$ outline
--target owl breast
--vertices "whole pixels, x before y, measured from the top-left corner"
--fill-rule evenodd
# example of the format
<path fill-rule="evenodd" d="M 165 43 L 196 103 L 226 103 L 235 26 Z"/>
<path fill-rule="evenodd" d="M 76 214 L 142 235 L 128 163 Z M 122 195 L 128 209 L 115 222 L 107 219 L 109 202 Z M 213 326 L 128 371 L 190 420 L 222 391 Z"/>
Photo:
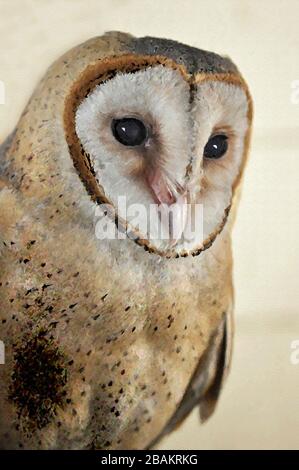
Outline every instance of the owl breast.
<path fill-rule="evenodd" d="M 10 312 L 12 307 L 19 315 L 1 314 L 3 333 L 10 331 L 6 347 L 7 362 L 12 371 L 12 383 L 4 390 L 7 400 L 1 402 L 1 414 L 8 419 L 3 421 L 15 423 L 7 433 L 7 423 L 1 430 L 1 440 L 8 448 L 19 442 L 26 448 L 145 448 L 161 432 L 175 411 L 181 400 L 196 366 L 229 301 L 230 267 L 229 250 L 222 251 L 223 245 L 228 243 L 226 233 L 199 262 L 197 258 L 183 258 L 179 260 L 167 260 L 147 252 L 129 240 L 119 241 L 92 242 L 87 229 L 78 227 L 74 231 L 64 229 L 59 238 L 63 243 L 58 245 L 56 233 L 50 236 L 49 228 L 32 226 L 21 235 L 12 234 L 15 241 L 5 252 L 5 268 L 1 273 L 1 288 L 6 287 L 1 296 L 1 312 Z"/>

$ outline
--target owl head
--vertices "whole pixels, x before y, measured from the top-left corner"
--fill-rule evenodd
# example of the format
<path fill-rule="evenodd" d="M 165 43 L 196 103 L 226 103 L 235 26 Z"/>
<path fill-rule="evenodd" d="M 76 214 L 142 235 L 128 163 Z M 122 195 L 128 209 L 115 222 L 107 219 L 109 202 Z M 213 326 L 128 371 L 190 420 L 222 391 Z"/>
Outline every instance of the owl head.
<path fill-rule="evenodd" d="M 103 218 L 107 218 L 120 231 L 147 250 L 168 257 L 195 255 L 208 248 L 226 224 L 235 189 L 240 179 L 246 158 L 251 123 L 252 105 L 247 86 L 234 64 L 227 58 L 168 40 L 148 37 L 138 39 L 124 33 L 108 33 L 101 37 L 92 39 L 68 52 L 51 67 L 33 99 L 45 101 L 45 88 L 50 96 L 44 118 L 50 110 L 51 119 L 44 119 L 48 135 L 52 132 L 51 140 L 59 138 L 61 152 L 73 166 L 77 178 L 94 205 L 103 209 Z"/>

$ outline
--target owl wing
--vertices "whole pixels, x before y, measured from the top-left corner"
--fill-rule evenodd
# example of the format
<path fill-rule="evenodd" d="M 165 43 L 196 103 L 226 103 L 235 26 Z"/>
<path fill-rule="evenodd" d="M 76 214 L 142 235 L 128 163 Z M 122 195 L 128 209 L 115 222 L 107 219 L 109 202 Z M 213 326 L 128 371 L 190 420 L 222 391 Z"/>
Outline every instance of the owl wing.
<path fill-rule="evenodd" d="M 225 314 L 223 319 L 212 340 L 209 345 L 206 356 L 206 364 L 202 367 L 198 366 L 198 376 L 200 377 L 202 374 L 201 370 L 206 368 L 207 372 L 206 380 L 202 392 L 198 397 L 201 422 L 205 422 L 211 415 L 214 411 L 224 382 L 228 374 L 230 367 L 232 355 L 233 331 L 233 313 L 231 307 Z"/>
<path fill-rule="evenodd" d="M 224 380 L 229 370 L 232 352 L 233 323 L 232 312 L 232 308 L 229 308 L 225 313 L 220 324 L 212 336 L 205 352 L 199 362 L 182 400 L 177 410 L 162 432 L 151 446 L 155 444 L 163 437 L 178 427 L 189 414 L 195 406 L 199 406 L 200 419 L 203 423 L 211 416 L 216 406 Z"/>
<path fill-rule="evenodd" d="M 3 241 L 4 233 L 7 228 L 13 223 L 14 219 L 14 215 L 16 204 L 16 195 L 12 188 L 4 176 L 2 170 L 3 169 L 4 157 L 12 142 L 15 132 L 12 132 L 0 146 L 0 241 Z M 1 246 L 0 248 L 0 255 L 1 253 Z"/>
<path fill-rule="evenodd" d="M 9 148 L 15 135 L 16 131 L 15 130 L 9 134 L 5 140 L 0 144 L 0 177 L 1 175 L 1 166 L 4 156 L 6 152 Z"/>
<path fill-rule="evenodd" d="M 4 159 L 5 155 L 9 148 L 15 135 L 15 131 L 14 130 L 0 145 L 0 193 L 2 189 L 8 186 L 2 173 L 3 163 L 4 165 Z"/>

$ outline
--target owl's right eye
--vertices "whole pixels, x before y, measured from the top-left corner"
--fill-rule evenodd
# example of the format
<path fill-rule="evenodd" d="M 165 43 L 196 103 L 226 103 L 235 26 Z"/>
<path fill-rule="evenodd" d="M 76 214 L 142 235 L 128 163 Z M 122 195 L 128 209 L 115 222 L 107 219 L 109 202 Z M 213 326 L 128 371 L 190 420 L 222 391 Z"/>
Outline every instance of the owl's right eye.
<path fill-rule="evenodd" d="M 119 119 L 114 119 L 112 122 L 111 127 L 113 135 L 117 141 L 124 145 L 133 147 L 142 145 L 146 141 L 147 137 L 147 131 L 146 127 L 142 121 L 135 118 L 126 117 Z"/>

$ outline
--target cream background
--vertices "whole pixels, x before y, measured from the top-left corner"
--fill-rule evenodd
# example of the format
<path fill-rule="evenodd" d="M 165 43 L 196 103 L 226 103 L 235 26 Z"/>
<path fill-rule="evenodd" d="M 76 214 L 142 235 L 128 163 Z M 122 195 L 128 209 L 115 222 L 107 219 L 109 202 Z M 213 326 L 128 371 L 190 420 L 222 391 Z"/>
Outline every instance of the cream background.
<path fill-rule="evenodd" d="M 0 78 L 6 86 L 6 103 L 0 106 L 0 143 L 14 126 L 37 81 L 51 62 L 67 49 L 95 35 L 99 35 L 108 30 L 123 30 L 139 36 L 150 35 L 172 38 L 194 46 L 230 55 L 237 64 L 248 82 L 255 102 L 255 126 L 250 159 L 245 178 L 241 205 L 234 233 L 236 307 L 236 337 L 232 369 L 215 415 L 205 426 L 200 427 L 196 410 L 179 430 L 163 441 L 160 448 L 181 449 L 299 448 L 299 366 L 290 363 L 291 341 L 299 339 L 298 290 L 299 258 L 297 247 L 299 236 L 298 207 L 299 201 L 298 188 L 299 155 L 298 151 L 299 105 L 291 102 L 292 82 L 299 79 L 299 0 L 165 0 L 161 1 L 141 0 L 0 0 Z"/>

